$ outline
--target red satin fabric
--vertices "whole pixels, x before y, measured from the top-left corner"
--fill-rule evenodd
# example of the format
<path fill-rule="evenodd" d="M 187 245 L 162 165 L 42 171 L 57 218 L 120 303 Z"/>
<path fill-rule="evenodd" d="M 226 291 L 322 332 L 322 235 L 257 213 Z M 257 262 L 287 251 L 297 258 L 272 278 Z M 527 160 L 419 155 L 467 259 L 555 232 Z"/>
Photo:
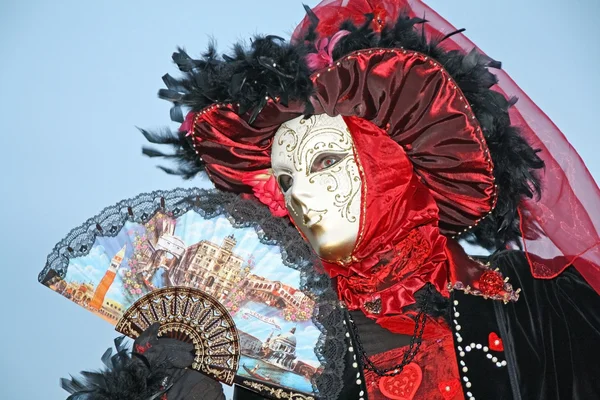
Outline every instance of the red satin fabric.
<path fill-rule="evenodd" d="M 520 128 L 522 133 L 532 146 L 541 150 L 539 156 L 545 161 L 545 170 L 541 172 L 542 196 L 539 201 L 531 200 L 524 201 L 521 207 L 522 227 L 524 234 L 524 243 L 533 276 L 542 279 L 550 279 L 557 276 L 569 265 L 574 265 L 590 285 L 600 294 L 600 190 L 579 155 L 556 125 L 549 118 L 503 70 L 497 70 L 498 84 L 493 88 L 508 97 L 515 97 L 520 99 L 510 111 L 511 122 Z M 425 15 L 429 21 L 428 32 L 433 35 L 455 31 L 454 27 L 421 1 L 415 0 L 411 2 L 411 12 L 415 15 Z M 462 33 L 451 37 L 446 45 L 466 52 L 475 48 L 484 53 Z"/>
<path fill-rule="evenodd" d="M 316 90 L 313 103 L 316 113 L 326 113 L 330 115 L 356 116 L 365 119 L 386 130 L 389 137 L 402 146 L 412 163 L 415 171 L 429 189 L 440 210 L 440 228 L 444 234 L 452 235 L 462 231 L 466 227 L 474 225 L 491 211 L 495 203 L 495 191 L 492 161 L 486 152 L 487 147 L 480 128 L 462 93 L 439 65 L 421 54 L 394 50 L 373 49 L 354 53 L 338 61 L 335 66 L 313 75 Z"/>
<path fill-rule="evenodd" d="M 182 131 L 193 125 L 193 132 L 192 137 L 195 149 L 205 162 L 207 173 L 217 188 L 238 193 L 252 193 L 252 187 L 243 183 L 244 178 L 248 172 L 254 172 L 270 168 L 271 164 L 271 147 L 274 134 L 282 123 L 301 115 L 304 109 L 303 105 L 291 104 L 287 107 L 270 100 L 252 125 L 248 124 L 248 115 L 239 116 L 236 112 L 236 107 L 232 105 L 216 105 L 197 113 L 189 113 L 187 122 L 182 125 Z"/>
<path fill-rule="evenodd" d="M 428 189 L 415 173 L 411 162 L 402 148 L 386 132 L 369 121 L 356 117 L 344 117 L 353 138 L 356 159 L 362 179 L 362 208 L 359 235 L 352 257 L 353 262 L 346 265 L 323 262 L 324 267 L 330 276 L 336 277 L 338 294 L 351 310 L 359 309 L 372 318 L 400 315 L 403 307 L 414 303 L 414 293 L 428 282 L 433 283 L 440 292 L 444 292 L 447 276 L 445 247 L 446 239 L 438 230 L 438 208 Z M 367 303 L 379 300 L 382 308 L 379 313 L 372 313 Z"/>
<path fill-rule="evenodd" d="M 520 128 L 523 135 L 534 148 L 541 149 L 540 156 L 547 166 L 541 174 L 543 192 L 540 201 L 529 200 L 523 202 L 521 212 L 525 246 L 530 262 L 532 274 L 537 278 L 547 279 L 555 277 L 569 265 L 574 265 L 591 286 L 600 294 L 600 190 L 578 154 L 572 147 L 563 134 L 544 113 L 503 70 L 496 70 L 498 83 L 493 89 L 509 98 L 515 97 L 520 99 L 510 111 L 511 122 Z M 364 20 L 365 11 L 379 15 L 379 19 L 388 22 L 395 21 L 399 10 L 407 10 L 410 17 L 426 18 L 428 22 L 423 28 L 429 38 L 440 38 L 457 29 L 420 0 L 325 0 L 313 9 L 326 29 L 321 34 L 326 37 L 336 30 L 333 26 L 343 20 L 339 16 L 359 22 Z M 459 32 L 443 42 L 446 50 L 457 50 L 467 53 L 474 48 L 483 53 L 480 49 L 463 34 Z M 308 24 L 307 18 L 295 30 L 293 38 L 301 37 Z"/>

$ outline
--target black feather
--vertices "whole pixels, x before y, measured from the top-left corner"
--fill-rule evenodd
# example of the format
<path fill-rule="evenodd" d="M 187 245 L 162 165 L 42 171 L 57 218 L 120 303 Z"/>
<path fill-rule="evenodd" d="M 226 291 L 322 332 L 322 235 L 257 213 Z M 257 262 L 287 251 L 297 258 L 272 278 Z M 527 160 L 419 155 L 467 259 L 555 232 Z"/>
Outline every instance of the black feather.
<path fill-rule="evenodd" d="M 401 48 L 422 53 L 439 62 L 453 78 L 466 96 L 483 130 L 494 164 L 494 170 L 499 196 L 495 210 L 463 237 L 468 241 L 492 250 L 503 247 L 509 243 L 518 243 L 520 235 L 517 207 L 523 198 L 540 196 L 540 186 L 536 171 L 545 165 L 536 152 L 510 123 L 508 110 L 514 103 L 514 99 L 508 100 L 490 88 L 498 81 L 488 69 L 501 67 L 500 63 L 476 51 L 467 54 L 457 51 L 446 51 L 441 44 L 448 38 L 463 31 L 459 30 L 437 38 L 427 39 L 424 28 L 425 18 L 411 18 L 405 11 L 395 22 L 376 32 L 371 27 L 372 15 L 366 15 L 366 21 L 358 27 L 350 21 L 340 21 L 339 28 L 351 32 L 337 43 L 332 58 L 338 59 L 351 52 L 371 48 Z M 299 38 L 295 44 L 286 43 L 280 38 L 272 36 L 256 36 L 248 48 L 244 43 L 237 43 L 228 55 L 218 57 L 215 45 L 211 43 L 200 59 L 193 59 L 181 48 L 173 54 L 173 60 L 183 74 L 182 78 L 162 77 L 168 89 L 160 92 L 160 96 L 176 102 L 178 110 L 171 112 L 171 117 L 179 122 L 183 117 L 181 108 L 198 111 L 216 102 L 239 104 L 239 115 L 249 115 L 249 123 L 253 122 L 266 104 L 265 96 L 276 97 L 283 103 L 294 101 L 305 102 L 308 115 L 314 111 L 310 99 L 313 90 L 309 70 L 304 60 L 307 53 L 316 52 L 314 43 L 319 20 L 313 11 L 305 5 L 309 25 L 304 37 Z M 176 151 L 171 155 L 162 155 L 155 151 L 145 150 L 145 154 L 153 157 L 162 156 L 177 159 L 179 168 L 162 168 L 165 172 L 190 178 L 204 169 L 203 162 L 184 133 L 152 133 L 141 131 L 151 143 L 172 145 Z"/>

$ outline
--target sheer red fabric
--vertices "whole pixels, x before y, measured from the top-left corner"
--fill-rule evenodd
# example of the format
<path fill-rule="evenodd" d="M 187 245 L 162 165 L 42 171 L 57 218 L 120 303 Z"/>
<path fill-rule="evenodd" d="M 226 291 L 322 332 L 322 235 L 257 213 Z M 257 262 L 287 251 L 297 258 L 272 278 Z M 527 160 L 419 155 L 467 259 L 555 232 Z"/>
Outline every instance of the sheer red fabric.
<path fill-rule="evenodd" d="M 494 89 L 508 97 L 515 97 L 519 100 L 510 113 L 512 123 L 521 128 L 523 135 L 533 147 L 541 150 L 540 157 L 544 160 L 546 167 L 541 173 L 542 191 L 541 199 L 524 201 L 521 206 L 523 241 L 530 263 L 532 273 L 536 278 L 547 279 L 557 276 L 569 265 L 574 265 L 594 289 L 600 294 L 600 190 L 580 157 L 567 140 L 564 135 L 503 70 L 496 70 L 498 82 Z M 325 0 L 313 9 L 325 28 L 320 34 L 327 36 L 331 34 L 328 30 L 341 20 L 350 18 L 356 22 L 364 21 L 364 11 L 376 14 L 373 25 L 393 21 L 399 10 L 406 9 L 410 16 L 425 18 L 429 22 L 423 26 L 428 37 L 439 38 L 457 29 L 420 0 Z M 477 47 L 464 34 L 458 33 L 443 42 L 445 49 L 468 52 Z M 293 38 L 297 39 L 309 24 L 306 18 L 295 30 Z"/>

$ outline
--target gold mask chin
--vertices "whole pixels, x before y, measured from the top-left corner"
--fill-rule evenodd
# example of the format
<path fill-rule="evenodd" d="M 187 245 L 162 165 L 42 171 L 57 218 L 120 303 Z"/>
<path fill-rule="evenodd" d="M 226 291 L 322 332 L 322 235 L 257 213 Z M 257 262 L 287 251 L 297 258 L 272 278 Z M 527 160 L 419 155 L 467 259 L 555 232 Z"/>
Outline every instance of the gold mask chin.
<path fill-rule="evenodd" d="M 317 254 L 324 260 L 335 262 L 343 262 L 349 259 L 355 247 L 359 231 L 361 196 L 361 180 L 355 158 L 352 138 L 345 122 L 341 116 L 333 117 L 322 114 L 306 118 L 300 117 L 285 123 L 277 131 L 274 138 L 271 157 L 273 171 L 284 195 L 289 213 L 298 228 L 305 236 Z"/>

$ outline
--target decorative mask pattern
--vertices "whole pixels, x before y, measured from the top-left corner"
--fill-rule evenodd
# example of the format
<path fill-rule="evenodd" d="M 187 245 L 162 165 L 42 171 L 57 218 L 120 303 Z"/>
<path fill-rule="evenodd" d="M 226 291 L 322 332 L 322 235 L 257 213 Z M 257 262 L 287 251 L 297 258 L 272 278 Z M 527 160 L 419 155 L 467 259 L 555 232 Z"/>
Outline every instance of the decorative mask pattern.
<path fill-rule="evenodd" d="M 355 157 L 352 137 L 345 122 L 341 116 L 331 117 L 325 114 L 308 117 L 300 117 L 284 123 L 275 134 L 272 150 L 272 168 L 285 199 L 286 206 L 293 221 L 320 257 L 328 261 L 341 261 L 350 258 L 358 237 L 361 205 L 361 189 L 362 183 Z"/>

